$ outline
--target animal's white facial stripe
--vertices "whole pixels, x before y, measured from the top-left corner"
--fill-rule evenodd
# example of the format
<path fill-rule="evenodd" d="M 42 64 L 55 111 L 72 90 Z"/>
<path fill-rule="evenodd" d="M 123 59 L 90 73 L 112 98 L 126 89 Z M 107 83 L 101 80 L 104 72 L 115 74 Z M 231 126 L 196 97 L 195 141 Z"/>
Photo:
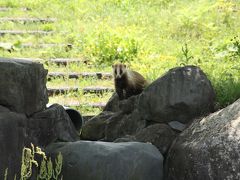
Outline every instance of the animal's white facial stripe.
<path fill-rule="evenodd" d="M 118 64 L 114 66 L 114 72 L 115 78 L 121 78 L 122 76 L 126 71 L 126 70 L 125 66 L 121 64 Z"/>
<path fill-rule="evenodd" d="M 120 78 L 121 76 L 120 72 L 120 68 L 121 67 L 117 66 L 117 78 Z"/>

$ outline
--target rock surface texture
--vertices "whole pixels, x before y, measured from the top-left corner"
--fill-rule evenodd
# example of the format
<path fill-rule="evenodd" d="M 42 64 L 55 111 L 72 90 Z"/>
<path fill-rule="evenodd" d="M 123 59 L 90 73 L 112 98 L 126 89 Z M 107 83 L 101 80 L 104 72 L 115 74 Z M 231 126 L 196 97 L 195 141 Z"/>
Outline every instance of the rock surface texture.
<path fill-rule="evenodd" d="M 214 105 L 215 94 L 210 82 L 206 76 L 200 68 L 193 66 L 186 66 L 172 69 L 160 78 L 155 81 L 146 88 L 140 96 L 139 99 L 138 109 L 144 119 L 148 120 L 162 123 L 163 122 L 178 121 L 182 123 L 187 123 L 196 117 L 213 111 Z"/>
<path fill-rule="evenodd" d="M 21 153 L 23 148 L 25 144 L 28 140 L 27 133 L 27 124 L 28 120 L 25 114 L 20 114 L 13 112 L 9 111 L 9 110 L 2 107 L 0 107 L 0 143 L 1 141 L 0 148 L 0 179 L 4 179 L 4 173 L 6 168 L 8 168 L 9 178 L 14 178 L 14 174 L 18 172 L 21 162 Z"/>
<path fill-rule="evenodd" d="M 171 144 L 175 138 L 177 134 L 167 125 L 165 124 L 154 124 L 147 127 L 140 131 L 135 135 L 136 141 L 145 142 L 150 142 L 157 147 L 162 154 L 165 155 Z"/>
<path fill-rule="evenodd" d="M 240 155 L 240 98 L 236 102 L 229 106 L 202 119 L 196 121 L 182 133 L 180 135 L 170 149 L 166 161 L 166 180 L 203 180 L 236 180 L 240 179 L 240 162 L 239 164 Z"/>
<path fill-rule="evenodd" d="M 3 59 L 1 57 L 0 62 L 0 138 L 0 179 L 4 179 L 4 173 L 7 167 L 8 169 L 8 179 L 14 179 L 14 175 L 16 174 L 18 180 L 20 171 L 22 153 L 23 147 L 29 147 L 31 142 L 36 146 L 43 147 L 55 141 L 74 141 L 79 140 L 79 136 L 70 118 L 62 106 L 58 105 L 54 105 L 46 109 L 46 105 L 48 98 L 46 91 L 46 71 L 41 64 L 29 62 L 27 61 Z"/>
<path fill-rule="evenodd" d="M 46 104 L 48 103 L 48 97 L 47 93 L 46 82 L 47 70 L 44 69 L 42 64 L 36 63 L 31 62 L 31 61 L 0 58 L 0 73 L 1 71 L 0 78 L 0 104 L 6 107 L 12 111 L 20 113 L 24 113 L 28 116 L 36 112 L 38 112 L 46 108 Z"/>
<path fill-rule="evenodd" d="M 0 178 L 1 180 L 4 176 L 5 169 L 8 168 L 8 178 L 13 179 L 15 174 L 19 175 L 20 168 L 21 162 L 22 149 L 25 147 L 30 147 L 31 142 L 36 146 L 44 147 L 49 144 L 56 141 L 75 141 L 79 140 L 79 136 L 71 120 L 66 112 L 62 106 L 56 104 L 50 107 L 42 112 L 37 113 L 32 116 L 28 117 L 24 114 L 12 112 L 4 107 L 0 106 L 0 142 L 2 142 L 0 146 Z"/>
<path fill-rule="evenodd" d="M 77 180 L 81 179 L 86 180 L 150 180 L 162 180 L 163 173 L 162 170 L 163 162 L 163 158 L 157 148 L 150 144 L 134 142 L 124 143 L 95 142 L 86 141 L 77 141 L 79 142 L 65 143 L 58 143 L 52 144 L 46 148 L 48 152 L 49 150 L 51 155 L 56 155 L 61 152 L 63 156 L 63 169 L 62 173 L 64 179 L 71 180 Z"/>
<path fill-rule="evenodd" d="M 210 82 L 200 68 L 194 66 L 178 67 L 171 70 L 148 86 L 140 95 L 131 97 L 125 100 L 119 101 L 118 97 L 115 93 L 107 104 L 103 112 L 99 115 L 91 119 L 83 126 L 82 130 L 81 139 L 88 140 L 97 140 L 121 142 L 124 141 L 131 141 L 150 142 L 155 145 L 159 149 L 161 153 L 166 154 L 168 149 L 178 133 L 184 130 L 187 124 L 191 122 L 195 118 L 213 111 L 215 94 Z"/>
<path fill-rule="evenodd" d="M 40 146 L 45 146 L 53 142 L 57 141 L 70 142 L 74 141 L 79 140 L 79 136 L 70 118 L 65 110 L 61 105 L 55 104 L 54 104 L 47 109 L 41 112 L 36 113 L 32 116 L 29 118 L 28 129 L 28 135 L 31 139 L 31 142 Z"/>
<path fill-rule="evenodd" d="M 240 166 L 238 160 L 240 156 L 240 99 L 228 107 L 203 119 L 199 117 L 213 111 L 215 95 L 211 84 L 204 73 L 198 67 L 189 66 L 172 69 L 151 84 L 139 95 L 120 101 L 117 94 L 113 95 L 102 113 L 88 120 L 81 129 L 81 139 L 97 141 L 98 142 L 80 141 L 78 131 L 83 120 L 79 114 L 71 114 L 75 117 L 80 117 L 81 123 L 77 118 L 72 122 L 68 114 L 62 106 L 55 104 L 46 108 L 48 100 L 46 85 L 46 78 L 47 72 L 41 64 L 20 60 L 0 59 L 0 179 L 4 178 L 5 169 L 8 168 L 8 179 L 14 179 L 15 174 L 19 177 L 22 151 L 23 147 L 29 147 L 31 142 L 36 146 L 44 147 L 53 159 L 60 151 L 63 156 L 63 165 L 62 169 L 63 179 L 72 180 L 159 180 L 163 179 L 163 160 L 165 163 L 166 179 L 170 180 L 231 179 L 240 179 Z M 163 156 L 168 158 L 164 161 Z M 196 120 L 190 125 L 194 119 Z"/>

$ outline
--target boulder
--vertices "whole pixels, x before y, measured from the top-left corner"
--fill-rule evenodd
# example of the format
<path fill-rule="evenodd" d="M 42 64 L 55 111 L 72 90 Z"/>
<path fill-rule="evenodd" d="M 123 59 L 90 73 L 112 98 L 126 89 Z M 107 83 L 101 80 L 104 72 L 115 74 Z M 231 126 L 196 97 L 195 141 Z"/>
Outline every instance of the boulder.
<path fill-rule="evenodd" d="M 0 143 L 1 141 L 0 148 L 0 179 L 4 179 L 4 173 L 7 168 L 8 168 L 8 179 L 14 179 L 14 175 L 19 173 L 20 168 L 21 164 L 21 155 L 23 147 L 24 147 L 28 137 L 27 136 L 27 118 L 24 114 L 20 114 L 13 112 L 8 111 L 10 110 L 5 109 L 5 112 L 1 110 L 5 108 L 0 108 L 1 109 L 0 116 Z"/>
<path fill-rule="evenodd" d="M 105 137 L 105 126 L 106 128 L 107 120 L 114 114 L 113 112 L 103 111 L 103 112 L 96 116 L 90 119 L 83 125 L 81 133 L 80 138 L 84 140 L 99 140 Z"/>
<path fill-rule="evenodd" d="M 169 126 L 176 132 L 182 132 L 191 120 L 206 113 L 210 113 L 213 109 L 215 94 L 210 82 L 200 68 L 193 66 L 185 66 L 172 69 L 162 77 L 161 77 L 148 86 L 140 95 L 130 97 L 130 98 L 119 101 L 117 94 L 114 94 L 110 99 L 102 113 L 89 120 L 84 126 L 83 124 L 81 139 L 90 140 L 121 141 L 131 141 L 131 138 L 124 138 L 127 136 L 134 136 L 139 133 L 137 140 L 145 142 L 148 141 L 158 146 L 162 153 L 165 153 L 175 136 L 175 132 L 170 129 Z M 160 125 L 152 126 L 156 123 L 164 123 L 169 125 Z M 168 142 L 164 147 L 160 147 L 166 140 Z M 165 138 L 154 138 L 157 136 L 161 136 L 162 134 Z M 165 139 L 168 133 L 169 133 L 168 141 Z M 146 128 L 142 133 L 140 131 Z M 152 127 L 145 128 L 150 125 Z"/>
<path fill-rule="evenodd" d="M 165 124 L 161 124 L 157 123 L 158 124 L 154 124 L 150 125 L 147 127 L 140 130 L 136 133 L 133 135 L 126 135 L 121 137 L 114 140 L 115 143 L 124 142 L 141 142 L 150 143 L 157 147 L 161 154 L 165 156 L 167 153 L 169 148 L 176 137 L 178 133 L 172 130 L 169 126 Z"/>
<path fill-rule="evenodd" d="M 131 113 L 136 107 L 137 101 L 138 96 L 133 96 L 127 99 L 121 100 L 120 102 L 118 95 L 115 93 L 114 93 L 107 103 L 104 109 L 102 110 L 105 111 L 116 112 L 120 112 L 120 111 L 127 114 Z"/>
<path fill-rule="evenodd" d="M 113 141 L 114 143 L 125 142 L 134 142 L 135 141 L 136 143 L 136 139 L 135 136 L 127 135 L 126 136 L 119 138 Z"/>
<path fill-rule="evenodd" d="M 24 113 L 28 116 L 36 112 L 38 112 L 46 108 L 46 104 L 48 103 L 48 97 L 47 93 L 46 82 L 47 70 L 45 70 L 42 64 L 36 63 L 30 61 L 22 60 L 16 60 L 12 59 L 0 58 L 0 73 L 1 71 L 0 78 L 0 104 L 6 107 L 12 111 L 20 113 Z"/>
<path fill-rule="evenodd" d="M 131 180 L 135 179 L 140 180 L 161 180 L 163 175 L 162 169 L 163 163 L 163 158 L 159 151 L 152 144 L 134 142 L 124 143 L 93 142 L 87 141 L 76 141 L 78 142 L 66 143 L 55 143 L 48 146 L 46 150 L 50 156 L 56 156 L 60 151 L 63 156 L 63 164 L 62 171 L 63 179 L 72 180 L 77 180 L 81 179 L 86 180 Z"/>
<path fill-rule="evenodd" d="M 2 179 L 6 168 L 8 168 L 8 179 L 14 179 L 14 175 L 16 174 L 18 179 L 20 172 L 22 152 L 24 147 L 30 147 L 31 142 L 36 146 L 44 147 L 49 144 L 55 141 L 75 141 L 79 140 L 79 136 L 73 124 L 68 115 L 62 106 L 56 104 L 43 111 L 34 114 L 30 117 L 28 117 L 24 114 L 13 112 L 6 108 L 7 107 L 0 106 L 0 153 L 0 179 Z"/>
<path fill-rule="evenodd" d="M 29 61 L 9 59 L 0 58 L 0 135 L 0 179 L 4 179 L 4 172 L 8 167 L 8 179 L 14 179 L 15 174 L 17 175 L 17 179 L 19 179 L 21 160 L 23 147 L 29 147 L 31 142 L 36 146 L 43 147 L 55 141 L 75 141 L 79 140 L 79 135 L 74 126 L 68 114 L 62 106 L 55 104 L 48 108 L 46 106 L 48 99 L 46 84 L 46 80 L 47 70 L 44 69 L 42 64 L 34 63 Z M 79 127 L 81 123 L 75 123 Z"/>
<path fill-rule="evenodd" d="M 204 118 L 195 121 L 186 129 L 182 132 L 171 147 L 168 154 L 165 167 L 167 180 L 203 180 L 201 179 L 210 180 L 214 179 L 219 180 L 235 180 L 240 179 L 240 162 L 239 164 L 240 153 L 240 98 L 237 101 L 227 107 Z"/>
<path fill-rule="evenodd" d="M 107 103 L 103 110 L 103 111 L 107 111 L 116 112 L 120 111 L 119 104 L 120 100 L 119 102 L 119 98 L 117 94 L 118 93 L 114 93 Z"/>
<path fill-rule="evenodd" d="M 135 136 L 136 141 L 143 142 L 150 142 L 158 148 L 162 155 L 165 155 L 167 152 L 174 139 L 175 139 L 177 134 L 167 125 L 165 124 L 153 124 L 155 125 L 151 125 L 138 132 Z"/>
<path fill-rule="evenodd" d="M 64 141 L 70 142 L 79 140 L 79 135 L 72 122 L 69 116 L 62 105 L 54 104 L 47 109 L 41 112 L 36 113 L 32 116 L 29 119 L 28 128 L 29 126 L 29 132 L 28 136 L 31 137 L 31 143 L 32 141 L 35 145 L 44 146 L 45 146 L 55 141 Z"/>
<path fill-rule="evenodd" d="M 171 121 L 169 122 L 168 123 L 168 124 L 171 128 L 177 132 L 182 132 L 186 127 L 186 125 L 182 123 L 181 123 L 178 121 Z"/>
<path fill-rule="evenodd" d="M 192 120 L 192 119 L 201 115 L 209 113 L 213 111 L 214 105 L 215 94 L 211 84 L 207 77 L 200 68 L 193 66 L 187 66 L 185 67 L 180 67 L 172 69 L 171 70 L 148 86 L 142 93 L 139 98 L 138 108 L 141 115 L 145 120 L 158 122 L 163 123 L 163 122 L 178 121 L 182 123 L 187 123 Z"/>
<path fill-rule="evenodd" d="M 117 102 L 119 111 L 115 112 L 116 108 L 113 104 L 106 109 L 110 111 L 104 111 L 98 115 L 92 118 L 85 123 L 82 128 L 81 137 L 82 140 L 98 140 L 103 139 L 107 141 L 113 141 L 118 138 L 124 135 L 129 135 L 134 134 L 140 129 L 144 128 L 146 123 L 142 120 L 140 118 L 139 113 L 136 108 L 137 98 L 139 96 L 133 96 L 128 99 L 121 101 Z M 111 108 L 110 107 L 113 107 L 113 109 Z"/>
<path fill-rule="evenodd" d="M 140 118 L 139 113 L 137 110 L 129 114 L 124 114 L 123 112 L 117 113 L 115 113 L 112 117 L 108 119 L 108 123 L 106 124 L 105 131 L 105 136 L 104 140 L 107 141 L 113 141 L 121 137 L 128 135 L 135 135 L 137 132 L 146 127 L 146 122 Z"/>

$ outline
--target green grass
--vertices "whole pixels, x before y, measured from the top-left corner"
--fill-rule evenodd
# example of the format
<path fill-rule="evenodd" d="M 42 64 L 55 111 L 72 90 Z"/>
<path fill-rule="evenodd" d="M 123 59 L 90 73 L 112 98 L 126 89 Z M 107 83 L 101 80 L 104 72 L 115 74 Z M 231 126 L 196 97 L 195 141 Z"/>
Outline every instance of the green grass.
<path fill-rule="evenodd" d="M 76 80 L 77 79 L 69 79 L 57 78 L 53 80 L 48 82 L 47 85 L 49 87 L 78 87 L 83 88 L 87 86 L 95 86 L 108 87 L 112 87 L 113 89 L 113 81 L 107 80 L 99 80 L 95 78 L 80 78 Z"/>
<path fill-rule="evenodd" d="M 75 72 L 80 72 L 78 73 L 85 72 L 107 72 L 111 73 L 112 71 L 111 67 L 107 66 L 103 66 L 99 67 L 100 66 L 86 65 L 86 64 L 79 62 L 81 63 L 71 63 L 67 66 L 59 66 L 53 63 L 48 64 L 50 65 L 45 65 L 49 70 L 49 72 L 68 72 L 66 73 Z"/>
<path fill-rule="evenodd" d="M 106 103 L 108 100 L 112 95 L 112 93 L 103 93 L 102 95 L 88 94 L 85 95 L 81 92 L 70 92 L 70 93 L 58 95 L 58 96 L 51 97 L 49 102 L 50 104 L 57 103 L 67 106 L 68 104 L 79 103 L 79 106 L 68 106 L 78 110 L 84 115 L 95 115 L 101 112 L 101 108 L 94 107 L 90 106 L 90 104 L 99 103 Z"/>
<path fill-rule="evenodd" d="M 9 12 L 0 12 L 0 17 L 53 17 L 58 19 L 57 23 L 38 24 L 5 23 L 1 23 L 1 29 L 25 29 L 53 30 L 55 33 L 49 36 L 6 36 L 0 37 L 0 42 L 10 42 L 14 44 L 33 42 L 31 43 L 56 43 L 73 44 L 73 48 L 69 50 L 62 48 L 30 49 L 24 49 L 18 46 L 15 51 L 10 53 L 0 49 L 0 56 L 9 57 L 36 57 L 46 59 L 60 57 L 85 57 L 89 59 L 92 65 L 91 67 L 83 64 L 74 64 L 67 67 L 59 67 L 49 64 L 44 66 L 50 71 L 73 72 L 99 71 L 106 72 L 111 72 L 110 64 L 120 60 L 128 64 L 132 69 L 136 69 L 151 81 L 156 79 L 171 68 L 182 65 L 196 65 L 201 67 L 211 81 L 217 94 L 217 102 L 221 108 L 240 98 L 240 47 L 237 42 L 240 42 L 240 35 L 239 31 L 240 25 L 240 1 L 236 0 L 91 0 L 71 0 L 67 1 L 61 0 L 27 0 L 23 1 L 13 0 L 0 1 L 0 6 L 9 6 L 14 8 Z M 55 84 L 71 84 L 73 82 L 56 80 Z M 32 11 L 22 12 L 18 7 L 29 7 Z M 185 47 L 187 43 L 188 54 L 184 53 L 181 49 Z M 87 86 L 94 82 L 90 80 L 82 83 Z M 58 98 L 55 96 L 50 102 Z M 89 102 L 87 98 L 82 101 Z M 48 84 L 54 85 L 54 81 Z M 108 100 L 102 98 L 103 102 Z M 80 86 L 80 82 L 76 83 Z"/>

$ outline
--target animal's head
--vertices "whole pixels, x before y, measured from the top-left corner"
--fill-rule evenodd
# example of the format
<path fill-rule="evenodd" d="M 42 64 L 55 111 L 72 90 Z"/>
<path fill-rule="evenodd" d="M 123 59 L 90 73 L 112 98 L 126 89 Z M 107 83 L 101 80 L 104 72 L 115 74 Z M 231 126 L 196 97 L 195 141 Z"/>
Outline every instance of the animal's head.
<path fill-rule="evenodd" d="M 123 76 L 122 75 L 126 73 L 127 68 L 125 64 L 119 63 L 117 63 L 113 65 L 112 64 L 114 77 L 115 79 L 119 79 Z"/>

